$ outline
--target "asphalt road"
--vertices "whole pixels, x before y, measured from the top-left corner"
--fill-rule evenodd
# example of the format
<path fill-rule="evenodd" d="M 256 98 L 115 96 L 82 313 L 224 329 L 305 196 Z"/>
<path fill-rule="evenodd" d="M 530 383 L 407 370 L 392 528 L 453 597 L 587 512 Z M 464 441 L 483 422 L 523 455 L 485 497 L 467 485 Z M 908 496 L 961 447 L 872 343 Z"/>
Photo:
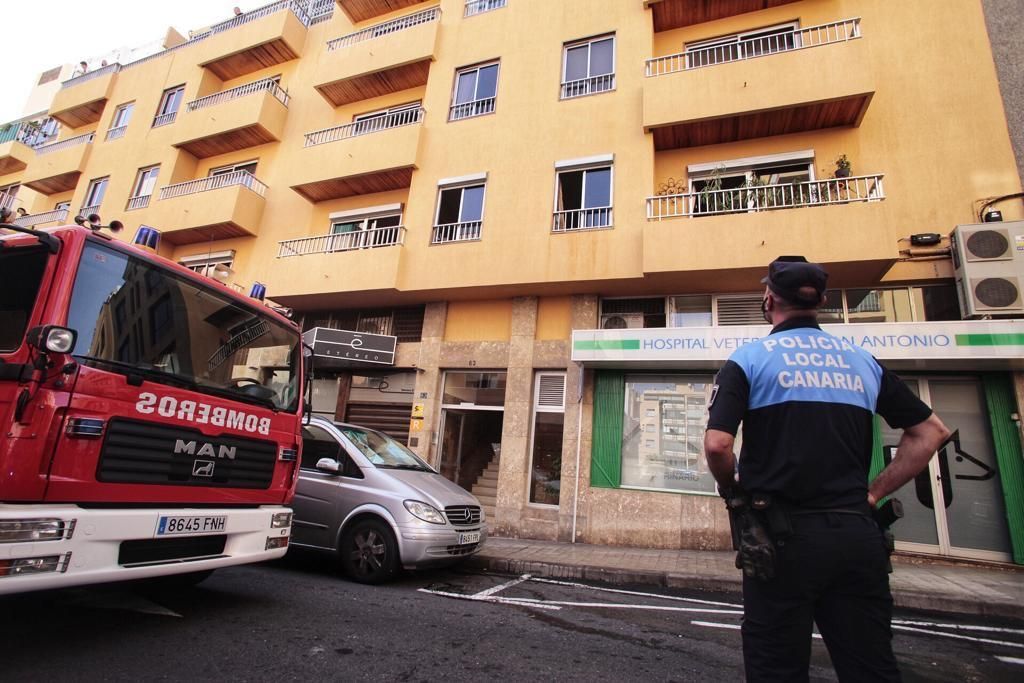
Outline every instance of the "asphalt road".
<path fill-rule="evenodd" d="M 126 584 L 0 597 L 0 670 L 5 680 L 255 680 L 378 680 L 395 681 L 546 680 L 621 681 L 625 680 L 742 681 L 738 605 L 735 598 L 674 590 L 595 585 L 444 570 L 409 574 L 384 587 L 365 587 L 340 579 L 321 556 L 300 554 L 274 564 L 221 570 L 197 588 L 175 591 Z M 969 619 L 956 621 L 903 612 L 897 615 L 896 647 L 906 681 L 1020 681 L 1024 675 L 1024 623 Z M 825 647 L 814 640 L 812 680 L 834 680 Z"/>

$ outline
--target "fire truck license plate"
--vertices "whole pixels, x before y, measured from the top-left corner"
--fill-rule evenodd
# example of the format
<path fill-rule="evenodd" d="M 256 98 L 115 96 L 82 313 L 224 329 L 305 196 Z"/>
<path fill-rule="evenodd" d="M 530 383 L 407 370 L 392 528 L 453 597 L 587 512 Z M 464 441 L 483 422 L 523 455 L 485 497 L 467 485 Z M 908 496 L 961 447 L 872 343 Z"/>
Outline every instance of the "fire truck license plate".
<path fill-rule="evenodd" d="M 155 536 L 188 535 L 194 535 L 220 533 L 224 531 L 226 526 L 226 516 L 160 516 Z"/>

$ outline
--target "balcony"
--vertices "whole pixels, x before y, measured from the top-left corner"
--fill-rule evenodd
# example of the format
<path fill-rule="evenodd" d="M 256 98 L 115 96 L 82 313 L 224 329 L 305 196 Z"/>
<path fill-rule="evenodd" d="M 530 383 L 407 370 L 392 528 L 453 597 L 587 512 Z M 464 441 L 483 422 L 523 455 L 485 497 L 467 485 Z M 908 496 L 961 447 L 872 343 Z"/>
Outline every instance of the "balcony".
<path fill-rule="evenodd" d="M 0 128 L 0 176 L 24 170 L 34 156 L 33 150 L 29 143 L 29 134 L 34 127 L 30 128 L 24 123 L 12 123 Z"/>
<path fill-rule="evenodd" d="M 74 190 L 88 159 L 95 133 L 86 134 L 36 147 L 34 157 L 28 164 L 23 176 L 22 184 L 36 191 L 47 195 Z"/>
<path fill-rule="evenodd" d="M 50 116 L 69 127 L 76 128 L 99 121 L 106 103 L 112 92 L 115 77 L 120 68 L 120 64 L 115 63 L 64 81 L 54 97 L 50 107 Z"/>
<path fill-rule="evenodd" d="M 775 184 L 647 197 L 647 223 L 643 229 L 643 267 L 646 274 L 741 268 L 763 268 L 764 258 L 762 240 L 767 240 L 778 253 L 803 253 L 815 239 L 842 240 L 843 260 L 852 263 L 849 267 L 860 271 L 857 277 L 878 277 L 893 262 L 895 251 L 884 227 L 890 223 L 884 200 L 883 173 L 842 178 L 833 178 L 797 183 Z"/>
<path fill-rule="evenodd" d="M 336 0 L 339 7 L 346 13 L 353 23 L 357 23 L 369 20 L 387 13 L 396 11 L 419 4 L 426 0 Z"/>
<path fill-rule="evenodd" d="M 62 224 L 66 223 L 68 215 L 68 208 L 55 209 L 56 210 L 23 216 L 15 220 L 14 224 L 24 227 L 33 227 L 43 225 L 50 223 L 58 224 Z"/>
<path fill-rule="evenodd" d="M 280 241 L 278 258 L 340 252 L 403 245 L 406 231 L 405 226 L 394 226 L 343 233 L 338 233 L 311 237 Z"/>
<path fill-rule="evenodd" d="M 281 0 L 214 25 L 207 30 L 193 36 L 192 41 L 203 41 L 196 46 L 196 59 L 200 66 L 208 69 L 222 80 L 234 79 L 256 71 L 298 58 L 301 54 L 305 40 L 309 19 L 302 5 L 294 0 Z"/>
<path fill-rule="evenodd" d="M 731 0 L 727 2 L 695 2 L 691 0 L 643 0 L 643 7 L 652 9 L 654 31 L 659 32 L 711 21 L 788 4 L 798 0 Z"/>
<path fill-rule="evenodd" d="M 329 41 L 327 50 L 317 65 L 313 82 L 320 94 L 334 106 L 338 106 L 425 85 L 435 52 L 441 9 L 435 7 L 430 9 L 369 27 L 354 33 Z"/>
<path fill-rule="evenodd" d="M 257 235 L 264 208 L 267 186 L 245 170 L 179 183 L 162 188 L 156 201 L 146 211 L 146 223 L 160 229 L 165 242 L 177 245 L 236 237 Z"/>
<path fill-rule="evenodd" d="M 875 91 L 875 81 L 858 19 L 851 19 L 750 40 L 647 60 L 643 97 L 643 128 L 653 133 L 656 150 L 701 146 L 842 126 L 858 126 Z"/>
<path fill-rule="evenodd" d="M 289 97 L 276 80 L 267 78 L 191 101 L 175 129 L 172 145 L 185 150 L 200 159 L 281 140 L 286 119 Z"/>
<path fill-rule="evenodd" d="M 311 202 L 316 202 L 409 187 L 416 162 L 424 112 L 421 107 L 397 112 L 386 116 L 313 132 L 306 135 L 306 146 L 299 167 L 300 182 L 291 188 Z"/>

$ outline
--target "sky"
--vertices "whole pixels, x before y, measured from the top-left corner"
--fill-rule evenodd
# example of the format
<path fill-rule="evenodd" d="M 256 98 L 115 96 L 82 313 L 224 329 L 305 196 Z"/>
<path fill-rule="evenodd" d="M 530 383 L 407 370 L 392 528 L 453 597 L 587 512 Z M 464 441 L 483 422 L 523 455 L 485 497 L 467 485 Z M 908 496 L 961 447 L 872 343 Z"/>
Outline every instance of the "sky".
<path fill-rule="evenodd" d="M 118 0 L 6 0 L 3 11 L 4 29 L 0 45 L 0 64 L 5 65 L 0 77 L 0 123 L 19 118 L 32 87 L 43 71 L 65 63 L 76 63 L 89 57 L 101 55 L 117 48 L 137 46 L 162 39 L 168 27 L 173 27 L 186 36 L 188 30 L 231 18 L 235 6 L 246 11 L 269 4 L 272 0 L 172 0 L 165 2 Z"/>

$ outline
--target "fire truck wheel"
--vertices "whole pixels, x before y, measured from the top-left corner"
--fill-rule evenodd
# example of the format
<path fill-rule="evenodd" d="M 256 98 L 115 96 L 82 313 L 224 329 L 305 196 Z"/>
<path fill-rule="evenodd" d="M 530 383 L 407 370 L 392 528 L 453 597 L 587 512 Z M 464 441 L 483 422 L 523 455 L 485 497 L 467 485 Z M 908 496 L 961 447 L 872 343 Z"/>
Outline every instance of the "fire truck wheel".
<path fill-rule="evenodd" d="M 356 521 L 343 532 L 339 549 L 339 553 L 342 569 L 349 578 L 357 582 L 367 584 L 377 584 L 392 578 L 398 571 L 398 548 L 392 531 L 385 522 L 374 518 L 364 518 Z"/>

